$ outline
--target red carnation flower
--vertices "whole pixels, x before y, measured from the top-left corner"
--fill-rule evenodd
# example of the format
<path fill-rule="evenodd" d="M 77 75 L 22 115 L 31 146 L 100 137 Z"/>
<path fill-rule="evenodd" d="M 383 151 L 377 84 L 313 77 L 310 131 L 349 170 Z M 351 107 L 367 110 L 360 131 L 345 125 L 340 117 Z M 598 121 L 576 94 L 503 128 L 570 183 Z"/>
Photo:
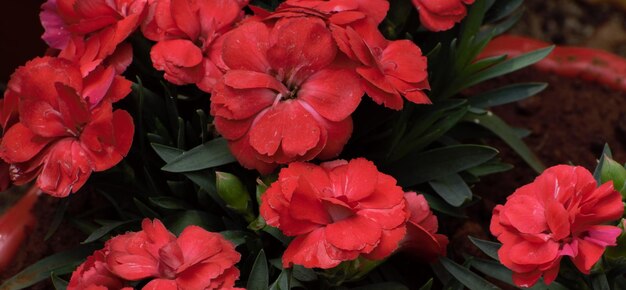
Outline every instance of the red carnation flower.
<path fill-rule="evenodd" d="M 565 165 L 559 165 L 547 169 L 531 183 L 520 188 L 507 198 L 507 202 L 494 208 L 490 230 L 503 244 L 498 253 L 501 262 L 513 271 L 513 281 L 519 286 L 530 287 L 542 276 L 547 284 L 551 283 L 556 277 L 559 271 L 561 257 L 569 256 L 573 263 L 582 272 L 588 275 L 593 265 L 599 260 L 607 246 L 615 245 L 621 231 L 618 227 L 602 224 L 619 219 L 624 211 L 621 195 L 614 190 L 612 182 L 608 182 L 598 187 L 592 175 L 584 168 Z"/>
<path fill-rule="evenodd" d="M 92 59 L 103 60 L 113 54 L 117 48 L 139 25 L 146 15 L 146 6 L 147 0 L 48 0 L 42 7 L 40 18 L 45 31 L 42 38 L 52 47 L 63 51 L 67 49 L 71 42 L 91 42 L 89 54 Z"/>
<path fill-rule="evenodd" d="M 14 118 L 4 119 L 5 133 L 0 144 L 0 157 L 10 164 L 10 174 L 15 184 L 23 184 L 37 177 L 37 185 L 45 192 L 58 197 L 63 197 L 80 189 L 93 171 L 103 171 L 116 165 L 127 153 L 131 146 L 134 129 L 132 118 L 125 110 L 112 110 L 112 103 L 126 96 L 130 91 L 130 82 L 118 76 L 110 69 L 83 79 L 77 65 L 63 59 L 46 57 L 34 59 L 18 69 L 12 76 L 3 103 L 3 109 L 19 116 L 19 122 Z"/>
<path fill-rule="evenodd" d="M 128 282 L 112 273 L 108 268 L 106 261 L 106 256 L 109 252 L 107 243 L 103 249 L 96 251 L 82 264 L 73 272 L 69 283 L 67 287 L 68 290 L 83 290 L 88 289 L 92 290 L 107 289 L 116 289 L 129 290 L 133 287 L 124 287 Z"/>
<path fill-rule="evenodd" d="M 156 219 L 152 222 L 145 218 L 142 223 L 142 231 L 130 233 L 116 237 L 110 240 L 110 252 L 106 257 L 108 265 L 112 272 L 124 279 L 132 281 L 153 278 L 143 289 L 173 290 L 178 289 L 235 289 L 234 284 L 239 276 L 239 270 L 233 266 L 240 260 L 240 254 L 236 252 L 233 245 L 219 234 L 209 232 L 197 226 L 189 226 L 184 229 L 178 238 L 166 229 L 160 221 Z"/>
<path fill-rule="evenodd" d="M 217 84 L 211 97 L 211 113 L 215 118 L 216 129 L 228 140 L 232 152 L 245 168 L 255 168 L 263 173 L 271 172 L 276 163 L 283 164 L 295 161 L 305 161 L 318 157 L 324 159 L 336 157 L 347 142 L 352 131 L 351 113 L 356 109 L 363 94 L 358 77 L 353 70 L 341 67 L 335 60 L 337 50 L 330 33 L 320 18 L 280 18 L 272 28 L 261 22 L 247 22 L 229 33 L 225 38 L 223 48 L 223 60 L 230 69 Z"/>
<path fill-rule="evenodd" d="M 218 79 L 222 76 L 221 59 L 221 37 L 232 28 L 234 24 L 243 17 L 242 8 L 247 5 L 248 0 L 203 0 L 199 1 L 183 0 L 157 0 L 150 3 L 148 17 L 142 27 L 143 34 L 151 40 L 158 41 L 151 51 L 151 56 L 154 67 L 158 70 L 165 71 L 164 78 L 176 85 L 195 84 L 202 90 L 210 92 Z"/>
<path fill-rule="evenodd" d="M 427 104 L 432 103 L 423 91 L 430 88 L 428 81 L 427 66 L 427 60 L 418 46 L 408 40 L 388 41 L 377 28 L 370 23 L 357 25 L 345 29 L 335 28 L 333 33 L 340 49 L 352 59 L 362 64 L 356 70 L 361 77 L 365 92 L 377 103 L 392 109 L 399 110 L 403 108 L 403 96 L 413 103 L 420 104 Z"/>
<path fill-rule="evenodd" d="M 414 6 L 419 10 L 420 20 L 423 26 L 432 31 L 444 31 L 452 28 L 455 24 L 460 22 L 467 15 L 467 8 L 464 6 L 474 3 L 474 0 L 412 0 Z"/>
<path fill-rule="evenodd" d="M 284 267 L 289 267 L 293 264 L 303 265 L 308 268 L 332 268 L 344 261 L 356 259 L 360 254 L 366 258 L 376 260 L 384 259 L 398 248 L 398 244 L 405 234 L 408 215 L 402 189 L 396 185 L 396 180 L 389 176 L 379 172 L 373 163 L 362 158 L 358 158 L 349 162 L 341 160 L 324 163 L 320 166 L 307 163 L 296 162 L 281 170 L 278 180 L 269 187 L 262 197 L 261 214 L 268 224 L 278 228 L 286 235 L 295 237 L 286 250 L 282 258 Z"/>
<path fill-rule="evenodd" d="M 407 223 L 407 233 L 401 244 L 402 250 L 409 252 L 429 262 L 434 261 L 437 257 L 446 255 L 446 247 L 448 243 L 448 238 L 444 235 L 436 233 L 438 229 L 438 220 L 431 210 L 426 200 L 423 195 L 412 192 L 407 192 L 404 196 L 406 200 L 407 206 L 410 213 L 410 217 Z"/>
<path fill-rule="evenodd" d="M 344 25 L 359 21 L 371 22 L 377 25 L 383 21 L 389 9 L 389 2 L 386 0 L 288 0 L 280 5 L 276 12 L 288 16 L 288 13 L 298 13 L 310 14 L 313 12 L 301 9 L 309 9 L 314 11 L 323 15 L 329 19 L 331 23 L 338 25 Z"/>

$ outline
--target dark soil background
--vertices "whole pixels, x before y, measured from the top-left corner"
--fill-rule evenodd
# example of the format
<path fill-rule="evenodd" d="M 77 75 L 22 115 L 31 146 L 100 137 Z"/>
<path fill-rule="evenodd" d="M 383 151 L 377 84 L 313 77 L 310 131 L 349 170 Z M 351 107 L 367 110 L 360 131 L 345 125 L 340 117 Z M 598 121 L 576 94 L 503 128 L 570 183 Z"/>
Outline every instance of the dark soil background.
<path fill-rule="evenodd" d="M 605 142 L 612 147 L 615 159 L 621 162 L 626 162 L 626 93 L 613 91 L 601 86 L 587 83 L 574 79 L 567 79 L 527 69 L 506 77 L 495 80 L 470 90 L 470 94 L 508 83 L 533 81 L 548 82 L 550 87 L 539 95 L 522 102 L 497 108 L 493 111 L 512 126 L 530 129 L 533 133 L 524 140 L 534 150 L 547 166 L 565 163 L 580 165 L 593 170 Z M 596 47 L 626 56 L 626 0 L 526 0 L 527 13 L 511 33 L 529 36 L 558 44 Z M 472 219 L 459 222 L 463 225 L 451 237 L 452 243 L 449 248 L 453 255 L 461 257 L 461 253 L 479 254 L 467 240 L 468 235 L 488 239 L 488 224 L 493 206 L 501 202 L 518 187 L 531 181 L 537 174 L 532 170 L 503 143 L 496 140 L 488 140 L 490 144 L 501 150 L 503 160 L 516 166 L 514 170 L 484 178 L 473 190 L 485 201 L 470 208 Z M 38 23 L 38 7 L 42 1 L 27 0 L 23 1 L 9 1 L 0 12 L 0 38 L 3 42 L 0 46 L 0 85 L 6 84 L 10 74 L 19 65 L 45 51 L 45 45 L 39 38 L 43 30 Z M 51 254 L 73 247 L 86 237 L 69 222 L 62 223 L 58 231 L 45 242 L 44 239 L 60 201 L 43 195 L 34 210 L 40 221 L 25 243 L 13 265 L 0 275 L 0 282 L 16 273 L 24 267 Z M 77 214 L 77 209 L 88 208 L 99 202 L 91 194 L 71 199 L 68 215 Z M 13 191 L 0 195 L 0 211 L 11 204 L 21 193 Z M 36 289 L 46 289 L 46 285 L 39 285 Z"/>

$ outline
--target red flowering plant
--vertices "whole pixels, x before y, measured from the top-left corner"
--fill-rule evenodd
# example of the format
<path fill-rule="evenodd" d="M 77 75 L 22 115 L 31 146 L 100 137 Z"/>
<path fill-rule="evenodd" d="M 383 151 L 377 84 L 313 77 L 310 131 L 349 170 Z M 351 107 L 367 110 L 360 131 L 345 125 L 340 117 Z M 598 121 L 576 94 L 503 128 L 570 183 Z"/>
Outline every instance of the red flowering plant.
<path fill-rule="evenodd" d="M 548 47 L 507 59 L 503 56 L 477 58 L 491 38 L 506 31 L 517 20 L 521 1 L 313 0 L 47 0 L 40 15 L 49 51 L 18 68 L 8 82 L 0 105 L 2 186 L 18 191 L 25 185 L 43 191 L 41 199 L 64 198 L 44 232 L 54 237 L 60 227 L 74 227 L 81 244 L 38 261 L 2 283 L 1 289 L 25 289 L 49 277 L 57 289 L 316 289 L 372 287 L 429 287 L 432 276 L 444 287 L 495 287 L 490 281 L 457 263 L 463 258 L 447 245 L 458 224 L 452 221 L 479 201 L 470 187 L 483 176 L 510 169 L 497 158 L 497 149 L 476 142 L 488 131 L 504 139 L 534 170 L 543 171 L 543 165 L 510 127 L 490 111 L 490 107 L 529 97 L 545 88 L 544 84 L 519 84 L 476 94 L 465 89 L 535 63 L 551 52 Z M 493 232 L 502 243 L 497 274 L 511 269 L 508 279 L 520 285 L 551 282 L 567 258 L 583 273 L 591 273 L 607 247 L 615 244 L 620 232 L 613 223 L 622 216 L 621 197 L 606 184 L 598 187 L 583 168 L 547 170 L 536 182 L 521 189 L 494 212 Z M 496 243 L 473 240 L 484 249 Z M 24 233 L 9 241 L 14 249 Z M 556 183 L 564 194 L 554 199 Z M 537 255 L 520 255 L 520 249 Z"/>

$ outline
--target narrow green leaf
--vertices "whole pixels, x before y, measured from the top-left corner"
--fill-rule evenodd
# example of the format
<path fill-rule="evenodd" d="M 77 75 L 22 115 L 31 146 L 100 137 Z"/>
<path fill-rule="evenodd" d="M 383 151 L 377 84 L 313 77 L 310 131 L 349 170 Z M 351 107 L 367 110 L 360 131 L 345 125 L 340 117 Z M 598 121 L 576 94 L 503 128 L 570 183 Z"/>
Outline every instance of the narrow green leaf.
<path fill-rule="evenodd" d="M 510 164 L 499 162 L 501 161 L 492 161 L 494 162 L 489 162 L 475 167 L 468 170 L 469 173 L 475 176 L 479 177 L 488 175 L 496 173 L 504 172 L 512 169 L 514 166 Z"/>
<path fill-rule="evenodd" d="M 612 159 L 607 156 L 604 156 L 604 162 L 602 167 L 600 176 L 601 184 L 603 184 L 609 181 L 612 181 L 615 189 L 618 190 L 622 189 L 624 187 L 626 179 L 626 169 L 619 163 Z"/>
<path fill-rule="evenodd" d="M 509 16 L 519 8 L 522 4 L 524 0 L 499 0 L 501 1 L 496 1 L 492 7 L 487 13 L 485 17 L 486 22 L 496 22 L 501 20 Z"/>
<path fill-rule="evenodd" d="M 132 198 L 135 205 L 143 217 L 152 218 L 158 218 L 161 216 L 160 215 L 141 201 L 136 198 Z"/>
<path fill-rule="evenodd" d="M 490 147 L 477 145 L 454 145 L 418 153 L 414 155 L 410 155 L 394 163 L 385 170 L 396 178 L 401 186 L 405 187 L 412 186 L 451 174 L 460 172 L 486 162 L 495 156 L 499 152 L 495 149 Z"/>
<path fill-rule="evenodd" d="M 269 288 L 269 290 L 290 290 L 291 288 L 291 273 L 290 269 L 283 269 L 276 280 L 274 282 Z"/>
<path fill-rule="evenodd" d="M 52 272 L 50 276 L 52 284 L 56 290 L 66 290 L 68 285 L 68 282 L 60 278 L 53 272 Z"/>
<path fill-rule="evenodd" d="M 72 271 L 71 269 L 77 266 L 84 261 L 84 259 L 101 246 L 92 243 L 90 244 L 86 244 L 58 253 L 52 255 L 38 261 L 7 280 L 0 286 L 0 290 L 13 290 L 24 289 L 50 277 L 50 273 L 54 272 L 58 275 L 66 274 Z M 70 269 L 66 271 L 58 271 L 61 269 Z"/>
<path fill-rule="evenodd" d="M 472 290 L 481 290 L 494 289 L 501 289 L 481 277 L 475 273 L 464 267 L 445 257 L 441 257 L 440 261 L 443 266 L 447 271 L 464 285 Z"/>
<path fill-rule="evenodd" d="M 157 196 L 155 197 L 149 197 L 150 202 L 155 205 L 162 208 L 166 209 L 177 210 L 181 210 L 193 208 L 191 206 L 182 200 L 173 197 L 167 196 Z"/>
<path fill-rule="evenodd" d="M 482 59 L 468 65 L 468 67 L 462 72 L 464 76 L 469 76 L 474 74 L 487 68 L 497 64 L 500 63 L 506 59 L 506 55 L 503 55 L 499 56 L 495 56 Z"/>
<path fill-rule="evenodd" d="M 599 162 L 595 169 L 593 174 L 594 178 L 599 185 L 601 182 L 601 172 L 604 165 L 604 156 L 606 156 L 610 158 L 612 158 L 612 153 L 610 148 L 608 144 L 605 143 L 602 154 L 601 155 L 598 159 Z"/>
<path fill-rule="evenodd" d="M 473 259 L 471 263 L 471 267 L 488 276 L 496 279 L 512 286 L 516 286 L 512 280 L 512 271 L 502 265 L 498 262 L 479 259 Z"/>
<path fill-rule="evenodd" d="M 421 286 L 419 290 L 430 290 L 432 288 L 433 282 L 433 278 L 430 279 L 426 282 L 428 283 L 425 283 L 422 287 Z"/>
<path fill-rule="evenodd" d="M 440 198 L 432 195 L 427 194 L 423 194 L 432 210 L 448 215 L 453 217 L 462 218 L 467 218 L 467 216 L 458 208 L 452 206 L 447 203 Z"/>
<path fill-rule="evenodd" d="M 99 228 L 92 232 L 81 244 L 85 244 L 93 242 L 101 238 L 112 231 L 121 226 L 132 222 L 135 222 L 137 220 L 129 220 L 125 221 L 118 221 L 108 222 L 103 225 Z"/>
<path fill-rule="evenodd" d="M 491 131 L 506 143 L 530 166 L 538 173 L 542 172 L 546 168 L 539 159 L 517 135 L 516 132 L 501 119 L 497 116 L 489 112 L 489 113 L 483 115 L 469 114 L 466 118 L 467 121 L 475 123 Z"/>
<path fill-rule="evenodd" d="M 461 89 L 467 88 L 487 80 L 501 76 L 518 70 L 531 65 L 541 60 L 551 53 L 555 46 L 551 46 L 545 48 L 539 49 L 502 62 L 480 72 L 462 81 Z"/>
<path fill-rule="evenodd" d="M 469 98 L 469 104 L 474 107 L 486 109 L 487 108 L 497 106 L 522 100 L 532 96 L 542 91 L 547 87 L 547 83 L 521 83 L 499 88 L 473 97 Z"/>
<path fill-rule="evenodd" d="M 458 207 L 467 201 L 471 200 L 472 196 L 472 191 L 459 174 L 452 174 L 432 180 L 429 183 L 433 190 L 449 204 L 453 206 Z"/>
<path fill-rule="evenodd" d="M 245 243 L 246 241 L 247 232 L 246 231 L 234 230 L 226 230 L 228 231 L 223 231 L 219 233 L 226 239 L 233 243 L 236 247 Z"/>
<path fill-rule="evenodd" d="M 269 281 L 269 274 L 268 265 L 265 253 L 262 248 L 257 256 L 254 263 L 248 279 L 246 289 L 249 290 L 264 290 L 268 289 Z"/>
<path fill-rule="evenodd" d="M 207 212 L 194 210 L 187 210 L 168 217 L 163 221 L 169 230 L 176 235 L 179 235 L 186 227 L 190 225 L 194 225 L 199 226 L 209 231 L 219 231 L 223 228 L 221 218 L 217 216 L 211 214 Z"/>
<path fill-rule="evenodd" d="M 170 172 L 183 172 L 196 171 L 204 169 L 211 168 L 230 163 L 235 161 L 235 160 L 227 146 L 227 141 L 222 138 L 218 138 L 198 146 L 188 151 L 184 152 L 166 164 L 162 169 L 162 170 Z"/>
<path fill-rule="evenodd" d="M 489 241 L 487 241 L 479 239 L 469 236 L 470 241 L 484 253 L 495 260 L 499 261 L 498 252 L 501 246 L 501 244 Z"/>

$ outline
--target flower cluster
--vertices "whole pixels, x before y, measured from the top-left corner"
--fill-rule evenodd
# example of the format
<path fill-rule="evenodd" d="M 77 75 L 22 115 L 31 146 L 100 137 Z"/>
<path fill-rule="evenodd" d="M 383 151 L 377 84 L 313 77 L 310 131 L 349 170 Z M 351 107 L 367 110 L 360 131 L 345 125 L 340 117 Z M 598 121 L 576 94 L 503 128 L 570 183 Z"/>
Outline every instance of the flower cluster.
<path fill-rule="evenodd" d="M 243 20 L 241 24 L 224 35 L 219 44 L 224 73 L 213 87 L 211 99 L 211 113 L 215 118 L 216 130 L 226 138 L 233 153 L 244 167 L 256 169 L 263 173 L 269 173 L 278 165 L 292 162 L 334 158 L 341 152 L 352 132 L 352 115 L 366 91 L 377 103 L 396 109 L 402 109 L 403 97 L 415 103 L 430 103 L 423 91 L 429 88 L 426 70 L 426 59 L 415 44 L 407 40 L 393 41 L 386 40 L 377 28 L 390 6 L 385 0 L 370 1 L 367 5 L 353 1 L 338 0 L 326 1 L 291 0 L 283 3 L 272 13 L 255 8 L 256 15 Z"/>
<path fill-rule="evenodd" d="M 373 163 L 361 158 L 348 161 L 340 160 L 324 163 L 320 166 L 298 162 L 292 163 L 280 172 L 278 180 L 269 187 L 262 197 L 261 214 L 269 225 L 277 227 L 286 235 L 295 237 L 286 250 L 283 256 L 283 267 L 290 267 L 294 264 L 302 265 L 309 268 L 332 268 L 344 261 L 354 260 L 360 256 L 373 260 L 381 260 L 393 253 L 400 245 L 410 251 L 429 259 L 445 254 L 446 237 L 435 233 L 437 228 L 437 220 L 433 215 L 423 197 L 412 192 L 405 194 L 401 188 L 396 185 L 396 180 L 390 176 L 379 172 Z"/>
<path fill-rule="evenodd" d="M 131 289 L 130 282 L 151 278 L 142 289 L 235 289 L 234 284 L 239 276 L 239 270 L 234 266 L 240 259 L 240 254 L 236 252 L 233 245 L 218 234 L 209 232 L 197 226 L 187 226 L 177 239 L 158 219 L 151 221 L 145 218 L 142 223 L 142 231 L 128 233 L 112 238 L 106 243 L 104 248 L 95 252 L 81 265 L 74 271 L 68 286 L 68 290 L 81 289 Z"/>
<path fill-rule="evenodd" d="M 513 271 L 513 280 L 518 286 L 531 287 L 542 275 L 546 284 L 551 283 L 558 275 L 561 259 L 565 256 L 569 256 L 575 266 L 583 273 L 589 274 L 592 267 L 600 258 L 607 246 L 614 246 L 621 231 L 619 227 L 602 224 L 618 220 L 624 212 L 621 195 L 614 190 L 612 181 L 598 187 L 591 173 L 582 167 L 559 165 L 547 169 L 531 183 L 518 189 L 508 198 L 506 203 L 495 207 L 491 224 L 491 231 L 503 245 L 498 252 L 500 262 Z"/>

